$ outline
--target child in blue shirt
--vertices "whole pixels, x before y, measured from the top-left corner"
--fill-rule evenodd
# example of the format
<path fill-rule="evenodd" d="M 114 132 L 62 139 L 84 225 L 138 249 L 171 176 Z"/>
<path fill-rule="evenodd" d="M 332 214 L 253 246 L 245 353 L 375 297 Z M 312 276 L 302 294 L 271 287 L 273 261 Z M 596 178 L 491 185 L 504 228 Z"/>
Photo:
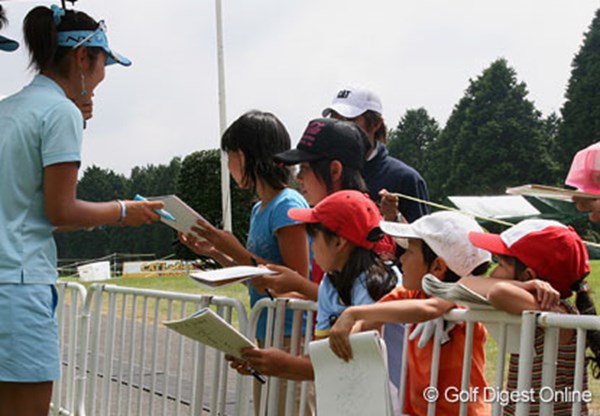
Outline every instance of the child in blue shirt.
<path fill-rule="evenodd" d="M 312 209 L 293 209 L 288 212 L 292 219 L 306 223 L 312 238 L 312 247 L 316 261 L 326 273 L 319 287 L 316 333 L 317 337 L 326 337 L 338 316 L 349 306 L 374 303 L 396 286 L 396 275 L 383 261 L 374 250 L 376 244 L 384 235 L 378 225 L 382 219 L 377 206 L 367 195 L 357 191 L 346 190 L 334 193 L 324 199 Z M 244 360 L 236 360 L 231 357 L 226 357 L 232 361 L 231 366 L 244 374 L 248 374 L 248 366 L 266 375 L 297 380 L 308 380 L 314 377 L 312 365 L 308 356 L 293 356 L 286 352 L 275 348 L 261 349 L 246 349 L 243 353 Z"/>

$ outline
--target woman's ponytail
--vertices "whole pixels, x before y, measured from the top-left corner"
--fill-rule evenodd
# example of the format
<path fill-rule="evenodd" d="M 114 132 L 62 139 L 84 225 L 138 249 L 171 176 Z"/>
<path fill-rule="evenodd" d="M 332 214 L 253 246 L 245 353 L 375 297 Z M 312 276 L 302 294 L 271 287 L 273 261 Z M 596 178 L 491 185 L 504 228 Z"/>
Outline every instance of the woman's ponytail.
<path fill-rule="evenodd" d="M 65 10 L 53 5 L 53 9 L 43 6 L 38 6 L 31 10 L 25 18 L 23 28 L 25 41 L 29 50 L 31 67 L 41 72 L 50 69 L 65 73 L 67 69 L 65 59 L 72 49 L 68 47 L 58 47 L 57 32 L 62 31 L 96 30 L 99 23 L 85 13 L 73 10 Z M 92 50 L 97 48 L 88 48 L 88 53 Z M 93 57 L 98 53 L 89 53 Z"/>
<path fill-rule="evenodd" d="M 40 71 L 47 69 L 54 63 L 57 50 L 57 29 L 53 19 L 53 12 L 48 8 L 44 6 L 38 6 L 31 10 L 24 19 L 24 24 L 23 28 L 25 41 L 29 50 L 30 58 L 30 66 Z"/>

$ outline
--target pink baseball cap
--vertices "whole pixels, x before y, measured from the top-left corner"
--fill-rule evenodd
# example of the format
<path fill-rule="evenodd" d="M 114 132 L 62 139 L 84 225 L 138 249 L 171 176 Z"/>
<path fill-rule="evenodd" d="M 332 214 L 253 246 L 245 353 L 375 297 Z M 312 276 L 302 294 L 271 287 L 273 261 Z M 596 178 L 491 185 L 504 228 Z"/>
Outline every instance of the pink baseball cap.
<path fill-rule="evenodd" d="M 567 185 L 573 186 L 584 192 L 592 193 L 600 195 L 600 141 L 587 147 L 579 151 L 574 157 L 568 174 L 565 181 Z"/>
<path fill-rule="evenodd" d="M 572 227 L 568 227 L 556 221 L 540 219 L 526 219 L 499 234 L 476 232 L 470 232 L 469 237 L 473 245 L 497 254 L 515 257 L 528 267 L 535 271 L 539 279 L 547 281 L 561 294 L 561 298 L 568 298 L 572 293 L 572 286 L 588 274 L 590 270 L 588 252 L 582 240 Z"/>

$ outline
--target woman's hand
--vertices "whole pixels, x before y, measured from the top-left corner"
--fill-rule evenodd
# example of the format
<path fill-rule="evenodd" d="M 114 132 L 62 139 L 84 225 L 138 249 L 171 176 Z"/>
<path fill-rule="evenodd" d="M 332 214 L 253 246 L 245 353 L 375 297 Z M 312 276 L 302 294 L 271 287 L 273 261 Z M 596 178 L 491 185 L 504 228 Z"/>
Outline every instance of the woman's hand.
<path fill-rule="evenodd" d="M 160 215 L 155 211 L 164 208 L 164 203 L 161 201 L 134 201 L 128 200 L 126 201 L 122 201 L 126 207 L 126 213 L 125 217 L 121 219 L 122 220 L 114 225 L 121 226 L 139 226 L 145 224 L 149 224 L 160 220 Z"/>
<path fill-rule="evenodd" d="M 77 98 L 74 102 L 81 112 L 85 122 L 93 117 L 93 93 L 91 94 L 77 97 Z"/>

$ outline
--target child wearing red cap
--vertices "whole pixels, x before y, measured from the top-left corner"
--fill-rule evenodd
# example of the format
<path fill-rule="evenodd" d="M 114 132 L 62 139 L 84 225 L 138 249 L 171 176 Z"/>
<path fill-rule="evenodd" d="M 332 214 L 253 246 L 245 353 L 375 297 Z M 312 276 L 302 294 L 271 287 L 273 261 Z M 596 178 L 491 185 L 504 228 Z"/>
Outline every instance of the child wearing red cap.
<path fill-rule="evenodd" d="M 339 315 L 349 306 L 373 303 L 390 291 L 396 284 L 396 275 L 383 262 L 374 250 L 377 241 L 383 237 L 383 233 L 379 227 L 381 216 L 377 206 L 367 195 L 357 191 L 348 190 L 337 192 L 325 198 L 313 208 L 306 209 L 298 208 L 290 209 L 288 214 L 292 219 L 306 224 L 312 239 L 312 246 L 316 261 L 326 273 L 319 287 L 317 319 L 317 337 L 326 337 L 331 327 Z M 231 366 L 246 375 L 248 366 L 266 375 L 298 380 L 305 380 L 314 378 L 312 365 L 308 356 L 297 357 L 275 348 L 267 349 L 248 349 L 243 352 L 243 357 L 246 361 L 233 361 Z"/>
<path fill-rule="evenodd" d="M 537 310 L 548 309 L 554 312 L 573 314 L 596 314 L 593 302 L 586 290 L 585 278 L 590 271 L 587 251 L 581 239 L 573 229 L 555 221 L 535 219 L 523 221 L 499 234 L 472 232 L 469 237 L 472 243 L 499 256 L 499 264 L 490 275 L 490 279 L 471 279 L 464 283 L 487 297 L 492 305 L 499 309 L 510 313 L 519 314 L 526 310 Z M 563 391 L 568 388 L 572 390 L 575 368 L 576 346 L 575 330 L 561 330 L 560 334 L 557 361 L 561 363 L 556 375 L 554 391 Z M 540 390 L 544 337 L 544 331 L 540 327 L 536 331 L 532 386 L 535 392 Z M 600 360 L 600 333 L 596 331 L 587 331 L 588 344 L 593 354 L 590 358 L 595 378 L 599 376 L 598 367 Z M 513 391 L 517 390 L 518 354 L 511 354 L 507 390 Z M 573 403 L 565 401 L 554 401 L 554 415 L 570 415 Z M 517 404 L 511 402 L 504 408 L 504 414 L 513 415 Z M 530 403 L 530 415 L 539 415 L 539 402 Z M 553 302 L 548 290 L 540 282 L 550 285 L 559 301 Z M 575 308 L 568 300 L 574 291 L 577 295 Z M 587 404 L 582 402 L 582 414 L 587 414 Z M 587 390 L 587 376 L 584 374 L 584 390 Z M 541 290 L 530 290 L 536 285 Z"/>

